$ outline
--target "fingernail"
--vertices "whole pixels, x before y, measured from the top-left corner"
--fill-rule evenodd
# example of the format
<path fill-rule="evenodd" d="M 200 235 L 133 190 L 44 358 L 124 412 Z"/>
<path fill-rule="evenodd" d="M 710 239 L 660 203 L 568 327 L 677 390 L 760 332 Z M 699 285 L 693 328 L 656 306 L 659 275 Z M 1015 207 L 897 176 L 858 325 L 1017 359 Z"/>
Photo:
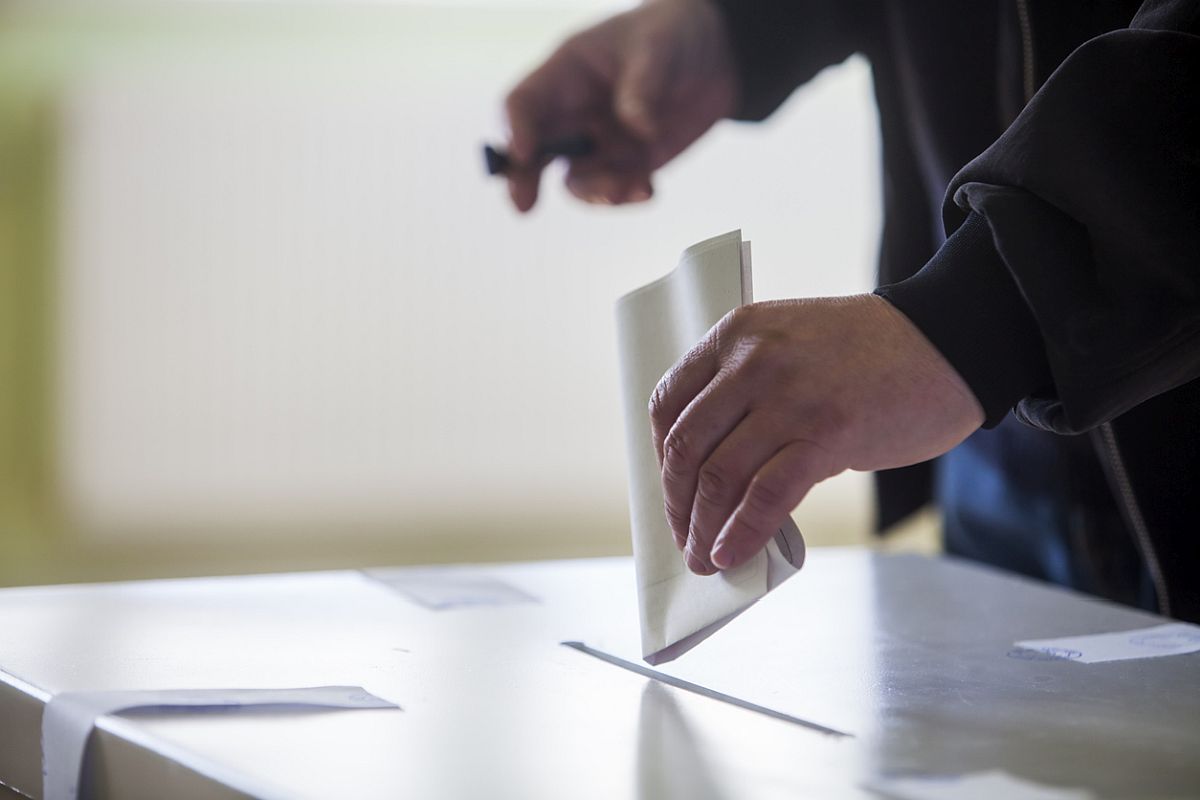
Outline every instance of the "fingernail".
<path fill-rule="evenodd" d="M 725 540 L 721 540 L 716 543 L 712 552 L 711 557 L 712 563 L 719 569 L 727 569 L 733 566 L 736 561 L 736 552 L 732 546 Z"/>
<path fill-rule="evenodd" d="M 711 573 L 711 569 L 688 549 L 684 553 L 685 562 L 691 571 L 700 575 L 707 575 Z"/>
<path fill-rule="evenodd" d="M 650 192 L 643 188 L 639 188 L 632 190 L 628 198 L 632 202 L 643 202 L 649 199 L 651 196 Z"/>

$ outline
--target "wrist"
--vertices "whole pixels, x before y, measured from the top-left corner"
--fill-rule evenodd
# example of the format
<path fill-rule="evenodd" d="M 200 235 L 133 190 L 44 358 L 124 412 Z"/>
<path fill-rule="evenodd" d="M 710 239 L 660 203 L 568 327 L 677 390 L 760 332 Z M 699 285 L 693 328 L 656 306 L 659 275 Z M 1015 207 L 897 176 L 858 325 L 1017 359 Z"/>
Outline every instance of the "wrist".
<path fill-rule="evenodd" d="M 968 383 L 955 367 L 913 321 L 888 300 L 878 294 L 867 295 L 877 312 L 884 320 L 881 329 L 899 337 L 902 350 L 907 353 L 911 363 L 907 365 L 913 374 L 921 376 L 927 381 L 930 389 L 943 398 L 943 406 L 949 410 L 952 416 L 975 427 L 981 427 L 986 421 L 985 410 Z"/>
<path fill-rule="evenodd" d="M 1052 383 L 1040 330 L 1016 282 L 996 250 L 986 219 L 973 212 L 923 269 L 905 281 L 879 288 L 876 293 L 904 314 L 960 376 L 984 410 L 986 427 L 995 427 L 1019 400 Z"/>

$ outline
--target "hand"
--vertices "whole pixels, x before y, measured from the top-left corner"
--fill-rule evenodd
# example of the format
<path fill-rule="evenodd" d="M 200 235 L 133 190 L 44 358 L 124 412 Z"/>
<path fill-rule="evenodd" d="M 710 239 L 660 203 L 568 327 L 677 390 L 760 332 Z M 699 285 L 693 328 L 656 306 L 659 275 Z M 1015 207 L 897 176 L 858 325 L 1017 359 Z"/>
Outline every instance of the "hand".
<path fill-rule="evenodd" d="M 535 204 L 543 164 L 533 160 L 540 142 L 581 133 L 591 136 L 597 145 L 593 155 L 572 160 L 565 180 L 570 191 L 584 201 L 614 204 L 648 199 L 652 193 L 651 174 L 735 109 L 736 77 L 722 16 L 710 0 L 652 0 L 569 38 L 549 59 L 511 91 L 505 105 L 511 132 L 509 151 L 516 167 L 509 172 L 509 190 L 515 206 L 524 213 Z"/>
<path fill-rule="evenodd" d="M 727 315 L 661 379 L 650 403 L 652 433 L 661 464 L 667 519 L 691 571 L 704 575 L 742 563 L 766 545 L 786 516 L 816 483 L 848 469 L 872 470 L 912 464 L 946 452 L 983 424 L 984 413 L 962 378 L 903 314 L 877 295 L 784 301 L 743 306 Z"/>

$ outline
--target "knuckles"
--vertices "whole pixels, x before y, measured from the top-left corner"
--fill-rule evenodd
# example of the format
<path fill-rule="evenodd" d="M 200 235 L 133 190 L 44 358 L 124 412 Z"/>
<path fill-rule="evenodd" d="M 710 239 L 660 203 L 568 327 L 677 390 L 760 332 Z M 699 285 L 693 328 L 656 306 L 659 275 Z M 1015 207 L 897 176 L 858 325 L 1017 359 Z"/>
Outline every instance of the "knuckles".
<path fill-rule="evenodd" d="M 715 327 L 714 331 L 719 338 L 723 335 L 736 337 L 756 315 L 754 304 L 750 304 L 737 307 L 725 314 Z"/>
<path fill-rule="evenodd" d="M 651 394 L 648 404 L 648 411 L 652 424 L 660 428 L 667 422 L 665 409 L 667 401 L 669 372 L 655 387 Z"/>
<path fill-rule="evenodd" d="M 726 504 L 730 499 L 732 485 L 727 472 L 723 466 L 710 460 L 701 467 L 697 477 L 697 498 L 710 505 L 718 506 Z"/>
<path fill-rule="evenodd" d="M 770 306 L 763 304 L 751 304 L 736 308 L 725 316 L 713 331 L 727 366 L 753 373 L 763 370 L 781 368 L 795 356 L 797 348 L 789 329 L 779 324 Z"/>
<path fill-rule="evenodd" d="M 727 332 L 735 335 L 756 334 L 776 327 L 775 314 L 772 304 L 768 302 L 757 302 L 738 306 L 726 314 L 717 325 Z"/>
<path fill-rule="evenodd" d="M 663 470 L 670 475 L 679 475 L 692 460 L 692 450 L 690 436 L 677 425 L 668 432 L 664 440 L 663 447 Z"/>

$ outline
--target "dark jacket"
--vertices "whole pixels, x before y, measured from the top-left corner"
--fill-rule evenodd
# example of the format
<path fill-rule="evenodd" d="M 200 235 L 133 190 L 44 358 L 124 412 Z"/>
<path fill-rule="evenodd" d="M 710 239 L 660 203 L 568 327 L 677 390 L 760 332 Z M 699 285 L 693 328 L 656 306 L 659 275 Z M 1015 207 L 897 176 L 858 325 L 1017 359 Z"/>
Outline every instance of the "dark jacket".
<path fill-rule="evenodd" d="M 916 0 L 717 0 L 725 13 L 742 82 L 742 119 L 762 119 L 819 69 L 859 52 L 871 61 L 881 125 L 884 211 L 877 290 L 912 319 L 972 387 L 994 432 L 967 444 L 1001 464 L 1011 483 L 1021 484 L 1020 448 L 1052 461 L 1058 473 L 1050 478 L 1071 519 L 1084 519 L 1082 535 L 1071 534 L 1075 555 L 1102 564 L 1087 589 L 1126 602 L 1138 601 L 1106 578 L 1104 562 L 1133 556 L 1153 587 L 1152 605 L 1177 617 L 1200 621 L 1200 197 L 1200 1 L 998 0 L 981 3 Z M 879 474 L 880 524 L 888 525 L 927 501 L 932 491 L 928 464 Z M 1015 432 L 1008 412 L 1036 431 Z"/>

